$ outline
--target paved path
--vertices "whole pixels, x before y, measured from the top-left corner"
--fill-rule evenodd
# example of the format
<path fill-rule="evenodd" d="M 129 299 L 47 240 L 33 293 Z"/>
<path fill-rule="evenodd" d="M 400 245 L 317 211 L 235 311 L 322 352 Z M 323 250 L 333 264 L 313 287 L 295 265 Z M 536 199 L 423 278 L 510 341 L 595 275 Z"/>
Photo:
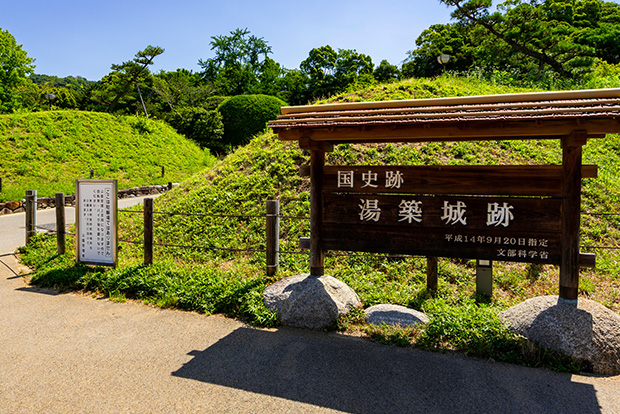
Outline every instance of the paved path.
<path fill-rule="evenodd" d="M 609 413 L 620 414 L 620 377 L 594 377 L 570 375 L 462 357 L 380 345 L 359 338 L 293 329 L 255 329 L 225 317 L 157 309 L 134 303 L 114 303 L 104 299 L 31 287 L 12 253 L 0 254 L 0 413 L 338 413 L 537 413 Z M 2 226 L 0 234 L 7 237 Z"/>

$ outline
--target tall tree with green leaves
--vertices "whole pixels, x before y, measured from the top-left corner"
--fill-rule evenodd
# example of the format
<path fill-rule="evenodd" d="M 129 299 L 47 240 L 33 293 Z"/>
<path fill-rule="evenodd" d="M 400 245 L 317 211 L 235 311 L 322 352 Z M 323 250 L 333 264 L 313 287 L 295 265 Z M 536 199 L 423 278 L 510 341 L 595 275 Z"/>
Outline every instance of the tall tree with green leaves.
<path fill-rule="evenodd" d="M 442 54 L 447 54 L 451 56 L 449 64 L 451 70 L 462 71 L 469 69 L 472 65 L 474 61 L 474 52 L 475 48 L 470 28 L 460 23 L 450 23 L 448 24 L 435 24 L 424 30 L 416 40 L 416 49 L 408 51 L 406 61 L 403 65 L 402 72 L 405 77 L 429 77 L 439 74 L 443 70 L 442 65 L 438 62 L 437 57 Z"/>
<path fill-rule="evenodd" d="M 204 80 L 212 84 L 219 89 L 221 95 L 236 95 L 250 93 L 255 91 L 261 77 L 266 70 L 273 70 L 273 63 L 267 60 L 268 55 L 272 53 L 272 49 L 264 39 L 251 35 L 249 30 L 238 28 L 226 35 L 211 37 L 211 50 L 215 52 L 215 57 L 204 60 L 200 59 L 198 63 L 204 71 L 200 73 Z"/>
<path fill-rule="evenodd" d="M 357 83 L 370 83 L 374 81 L 373 74 L 374 65 L 370 56 L 359 53 L 355 50 L 349 49 L 340 49 L 336 52 L 329 44 L 318 48 L 314 48 L 309 52 L 309 56 L 300 64 L 300 69 L 302 73 L 308 76 L 309 80 L 308 90 L 310 97 L 314 99 L 323 97 L 327 97 L 339 92 L 346 90 L 350 85 Z"/>
<path fill-rule="evenodd" d="M 338 55 L 336 51 L 329 45 L 325 45 L 318 48 L 313 48 L 306 59 L 301 62 L 300 67 L 301 72 L 309 77 L 309 82 L 308 89 L 313 98 L 323 97 L 327 97 L 333 94 L 337 91 L 337 85 L 335 77 L 335 68 Z"/>
<path fill-rule="evenodd" d="M 160 111 L 167 112 L 174 112 L 183 107 L 202 107 L 210 110 L 208 102 L 209 98 L 215 94 L 216 90 L 208 85 L 201 84 L 200 76 L 185 69 L 177 69 L 175 72 L 169 72 L 161 71 L 153 76 L 153 91 L 156 95 L 161 106 Z"/>
<path fill-rule="evenodd" d="M 111 66 L 114 76 L 109 84 L 113 97 L 109 103 L 107 108 L 108 112 L 112 112 L 115 106 L 123 96 L 127 94 L 131 87 L 141 79 L 149 76 L 148 66 L 152 65 L 154 58 L 160 55 L 164 52 L 163 48 L 149 45 L 144 50 L 137 52 L 133 60 L 125 62 L 121 64 L 114 64 Z"/>
<path fill-rule="evenodd" d="M 378 82 L 387 83 L 392 82 L 399 79 L 401 75 L 401 71 L 399 70 L 397 66 L 390 64 L 387 60 L 383 59 L 380 63 L 373 71 L 373 76 Z"/>
<path fill-rule="evenodd" d="M 33 72 L 35 67 L 34 63 L 35 59 L 28 56 L 26 52 L 22 49 L 22 45 L 18 44 L 13 35 L 6 30 L 0 29 L 0 112 L 9 112 L 20 106 L 19 95 L 16 89 L 28 82 L 27 75 Z"/>
<path fill-rule="evenodd" d="M 538 66 L 539 70 L 549 68 L 562 76 L 571 77 L 581 69 L 592 66 L 594 58 L 594 49 L 580 40 L 585 27 L 591 27 L 597 20 L 601 2 L 596 0 L 507 0 L 499 5 L 496 12 L 491 12 L 492 0 L 439 0 L 445 4 L 455 8 L 451 16 L 467 27 L 482 29 L 484 34 L 488 34 L 501 47 L 507 45 L 517 60 L 528 60 Z M 491 44 L 486 37 L 486 44 Z M 485 44 L 483 40 L 478 44 Z M 488 59 L 494 55 L 487 55 Z"/>

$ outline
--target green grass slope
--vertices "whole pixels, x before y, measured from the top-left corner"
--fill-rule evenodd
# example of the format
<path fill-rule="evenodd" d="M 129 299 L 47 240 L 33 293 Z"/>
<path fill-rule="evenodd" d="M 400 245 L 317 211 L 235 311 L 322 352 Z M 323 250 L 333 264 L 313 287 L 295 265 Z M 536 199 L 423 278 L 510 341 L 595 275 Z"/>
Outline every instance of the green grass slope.
<path fill-rule="evenodd" d="M 120 238 L 136 242 L 122 245 L 119 268 L 113 270 L 76 266 L 73 253 L 54 258 L 55 241 L 40 239 L 37 245 L 25 250 L 24 262 L 39 268 L 32 281 L 39 284 L 93 290 L 119 300 L 135 298 L 162 306 L 242 317 L 257 325 L 273 325 L 277 318 L 262 305 L 262 293 L 265 287 L 280 278 L 309 271 L 308 254 L 298 254 L 298 238 L 309 235 L 309 180 L 299 176 L 299 166 L 309 164 L 309 156 L 294 143 L 280 142 L 272 132 L 266 131 L 224 159 L 216 167 L 198 173 L 155 201 L 155 211 L 182 215 L 155 214 L 155 242 L 163 244 L 155 249 L 155 266 L 142 266 L 142 226 L 139 214 L 121 214 Z M 575 370 L 573 362 L 538 348 L 512 333 L 502 324 L 497 315 L 502 310 L 531 297 L 558 293 L 558 267 L 498 262 L 494 264 L 494 294 L 491 301 L 475 302 L 475 261 L 446 259 L 439 260 L 439 290 L 435 292 L 426 291 L 426 260 L 422 258 L 395 258 L 382 255 L 360 255 L 344 257 L 328 252 L 325 272 L 349 284 L 359 295 L 365 308 L 381 302 L 398 304 L 424 311 L 432 317 L 430 324 L 422 328 L 399 330 L 369 327 L 363 324 L 360 310 L 338 322 L 338 329 L 361 333 L 382 342 L 419 346 L 428 349 L 456 350 L 472 355 L 530 365 Z M 559 143 L 551 141 L 492 141 L 481 144 L 461 142 L 410 144 L 339 145 L 327 157 L 327 164 L 411 165 L 520 164 L 559 164 L 562 157 Z M 606 215 L 584 215 L 582 237 L 583 250 L 597 252 L 597 269 L 583 270 L 579 294 L 597 301 L 620 312 L 620 261 L 616 250 L 596 249 L 592 246 L 620 247 L 620 217 Z M 619 202 L 620 182 L 616 173 L 620 166 L 620 136 L 611 135 L 604 139 L 590 140 L 584 151 L 584 163 L 599 164 L 599 178 L 584 181 L 583 211 L 598 213 L 612 212 Z M 445 96 L 489 94 L 525 91 L 447 77 L 430 80 L 411 80 L 372 88 L 341 96 L 339 100 L 363 100 Z M 245 249 L 264 249 L 265 200 L 281 200 L 280 269 L 276 277 L 266 277 L 264 253 L 202 248 Z"/>
<path fill-rule="evenodd" d="M 0 194 L 0 201 L 17 200 L 23 198 L 27 189 L 37 190 L 39 196 L 53 196 L 55 192 L 74 193 L 74 180 L 78 178 L 88 178 L 92 168 L 95 178 L 118 178 L 120 188 L 180 181 L 213 162 L 211 157 L 191 141 L 180 135 L 165 123 L 134 116 L 114 116 L 102 113 L 74 111 L 49 111 L 0 115 L 0 176 L 3 180 L 3 188 Z M 162 167 L 165 167 L 165 177 L 161 177 Z"/>

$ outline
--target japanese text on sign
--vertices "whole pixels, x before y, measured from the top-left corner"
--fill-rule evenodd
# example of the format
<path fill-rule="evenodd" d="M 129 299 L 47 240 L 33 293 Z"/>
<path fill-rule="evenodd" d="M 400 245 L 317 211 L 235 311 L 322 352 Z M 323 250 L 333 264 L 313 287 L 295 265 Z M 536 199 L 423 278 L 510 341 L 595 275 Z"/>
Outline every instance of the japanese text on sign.
<path fill-rule="evenodd" d="M 106 265 L 115 265 L 116 259 L 116 182 L 112 180 L 78 180 L 76 193 L 78 194 L 77 207 L 78 237 L 77 249 L 78 261 L 84 263 Z"/>
<path fill-rule="evenodd" d="M 512 211 L 514 207 L 505 201 L 501 206 L 498 202 L 487 203 L 487 226 L 499 226 L 508 227 L 515 217 Z M 441 219 L 445 225 L 453 225 L 460 224 L 467 227 L 467 204 L 461 200 L 454 203 L 445 200 L 441 209 L 442 214 Z M 414 221 L 418 223 L 422 223 L 423 213 L 422 202 L 414 199 L 410 200 L 402 199 L 398 207 L 399 222 L 406 221 L 410 224 Z M 360 199 L 359 210 L 359 216 L 361 221 L 379 221 L 381 214 L 381 207 L 378 199 Z"/>

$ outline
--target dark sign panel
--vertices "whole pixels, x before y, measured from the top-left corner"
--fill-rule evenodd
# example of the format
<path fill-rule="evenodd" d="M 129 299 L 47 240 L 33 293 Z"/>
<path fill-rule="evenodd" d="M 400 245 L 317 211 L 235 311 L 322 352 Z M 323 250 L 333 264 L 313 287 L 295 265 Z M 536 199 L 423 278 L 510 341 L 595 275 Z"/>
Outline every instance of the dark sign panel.
<path fill-rule="evenodd" d="M 471 176 L 459 177 L 455 168 L 448 168 L 449 172 L 435 170 L 431 178 L 421 178 L 434 168 L 400 167 L 328 167 L 324 180 L 325 192 L 323 199 L 323 240 L 326 249 L 407 254 L 557 264 L 561 258 L 561 198 L 443 195 L 476 192 L 480 194 L 487 184 L 494 183 L 492 193 L 502 193 L 500 169 L 473 167 Z M 541 182 L 540 188 L 559 184 L 556 169 L 532 168 L 526 175 L 530 179 L 538 174 L 548 178 Z M 429 194 L 433 188 L 439 188 L 436 195 L 417 195 L 414 191 Z M 525 192 L 530 196 L 537 189 Z M 509 181 L 519 182 L 518 176 Z M 484 177 L 481 172 L 487 172 L 490 176 Z M 527 190 L 525 185 L 521 184 L 522 189 Z M 529 187 L 536 187 L 530 182 Z"/>

